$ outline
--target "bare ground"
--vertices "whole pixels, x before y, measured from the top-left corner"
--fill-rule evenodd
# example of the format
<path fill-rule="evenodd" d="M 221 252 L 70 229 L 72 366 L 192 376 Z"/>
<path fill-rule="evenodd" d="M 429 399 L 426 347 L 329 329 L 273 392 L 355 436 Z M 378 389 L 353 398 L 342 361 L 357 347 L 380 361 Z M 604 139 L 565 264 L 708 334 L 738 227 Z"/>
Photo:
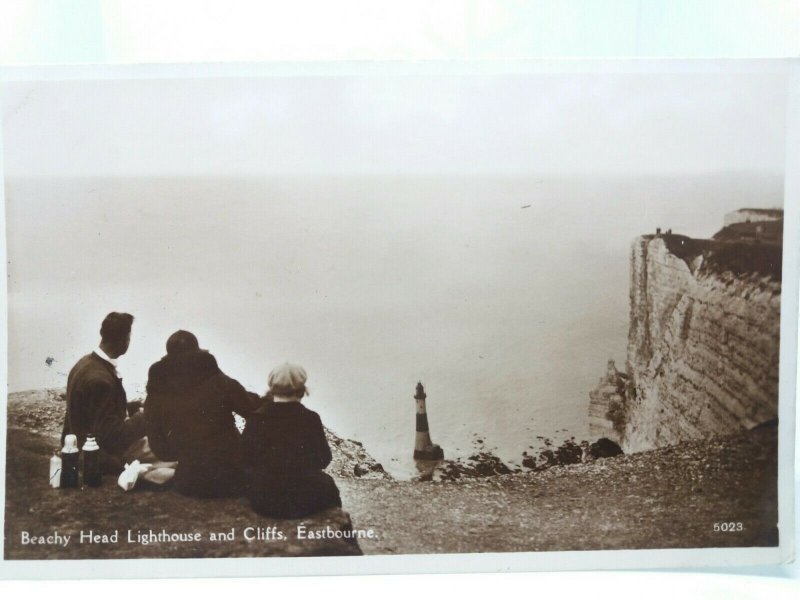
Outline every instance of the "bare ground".
<path fill-rule="evenodd" d="M 777 546 L 777 434 L 774 426 L 722 438 L 694 442 L 659 450 L 544 471 L 444 482 L 407 482 L 349 477 L 341 464 L 333 473 L 340 488 L 344 506 L 356 529 L 374 529 L 377 538 L 357 541 L 364 554 L 393 554 L 655 548 Z M 47 487 L 47 464 L 63 418 L 63 402 L 34 393 L 9 398 L 5 548 L 6 558 L 100 558 L 309 555 L 355 554 L 359 549 L 343 541 L 294 540 L 296 521 L 270 521 L 253 513 L 245 500 L 192 500 L 175 493 L 140 490 L 125 494 L 107 477 L 101 489 L 53 490 Z M 81 544 L 75 541 L 80 530 L 107 533 L 119 530 L 121 535 L 164 528 L 169 532 L 201 532 L 202 542 Z M 75 536 L 67 547 L 22 545 L 21 531 L 44 536 L 55 531 Z M 243 540 L 242 531 L 247 527 L 276 527 L 287 532 L 288 542 Z M 305 520 L 308 528 L 347 527 L 347 515 L 330 510 Z M 208 533 L 231 531 L 237 534 L 233 541 L 208 541 Z M 715 531 L 715 524 L 732 523 L 734 531 Z"/>
<path fill-rule="evenodd" d="M 777 546 L 777 505 L 776 428 L 767 428 L 733 436 L 566 467 L 556 467 L 540 473 L 525 473 L 450 482 L 345 482 L 342 486 L 342 499 L 352 516 L 355 527 L 373 526 L 383 532 L 381 539 L 360 541 L 364 553 L 490 552 L 667 548 Z M 741 531 L 715 531 L 714 523 L 741 523 Z"/>

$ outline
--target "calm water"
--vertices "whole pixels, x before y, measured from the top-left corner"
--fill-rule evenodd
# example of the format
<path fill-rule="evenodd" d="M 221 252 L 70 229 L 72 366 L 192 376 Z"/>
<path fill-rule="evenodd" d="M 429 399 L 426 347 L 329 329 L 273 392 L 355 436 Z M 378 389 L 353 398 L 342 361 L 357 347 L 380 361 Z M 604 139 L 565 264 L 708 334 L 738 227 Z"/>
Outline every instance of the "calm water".
<path fill-rule="evenodd" d="M 100 320 L 111 309 L 136 315 L 131 348 L 119 365 L 131 398 L 143 392 L 148 366 L 162 355 L 166 337 L 177 328 L 190 329 L 217 358 L 224 371 L 262 394 L 270 368 L 286 360 L 303 364 L 309 373 L 310 405 L 338 434 L 357 439 L 396 476 L 413 472 L 414 388 L 419 379 L 426 385 L 432 437 L 450 458 L 468 453 L 480 441 L 507 460 L 520 461 L 522 451 L 537 443 L 536 436 L 586 438 L 588 393 L 603 373 L 609 356 L 624 364 L 628 311 L 629 247 L 634 237 L 660 226 L 691 235 L 710 236 L 721 227 L 724 212 L 745 206 L 781 206 L 782 181 L 755 177 L 720 176 L 647 180 L 494 179 L 190 180 L 171 179 L 10 181 L 6 187 L 9 263 L 9 390 L 62 386 L 72 362 L 96 345 Z"/>

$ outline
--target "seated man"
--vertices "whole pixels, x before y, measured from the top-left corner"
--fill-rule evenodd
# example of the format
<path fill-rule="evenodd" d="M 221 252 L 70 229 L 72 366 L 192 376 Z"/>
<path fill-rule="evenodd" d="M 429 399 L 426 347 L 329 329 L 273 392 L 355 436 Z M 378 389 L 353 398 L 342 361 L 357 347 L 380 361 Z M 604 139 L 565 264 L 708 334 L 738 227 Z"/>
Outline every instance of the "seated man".
<path fill-rule="evenodd" d="M 179 331 L 171 335 L 166 343 L 167 355 L 150 367 L 147 388 L 147 399 L 145 405 L 146 429 L 151 447 L 160 460 L 179 461 L 173 483 L 176 490 L 186 495 L 204 497 L 238 496 L 244 492 L 245 479 L 243 474 L 239 432 L 235 423 L 233 411 L 246 418 L 260 405 L 257 394 L 249 393 L 236 381 L 221 372 L 214 357 L 208 351 L 200 349 L 197 338 L 191 332 Z"/>
<path fill-rule="evenodd" d="M 100 447 L 100 462 L 103 472 L 117 474 L 123 469 L 123 463 L 137 459 L 143 462 L 150 462 L 155 458 L 149 450 L 145 436 L 145 421 L 140 409 L 140 403 L 133 402 L 128 404 L 126 394 L 116 369 L 117 359 L 126 353 L 129 347 L 132 323 L 134 319 L 130 314 L 112 312 L 103 320 L 100 331 L 101 341 L 98 348 L 78 361 L 69 373 L 66 394 L 66 412 L 62 435 L 62 445 L 67 434 L 76 434 L 80 449 L 88 435 L 93 435 Z"/>

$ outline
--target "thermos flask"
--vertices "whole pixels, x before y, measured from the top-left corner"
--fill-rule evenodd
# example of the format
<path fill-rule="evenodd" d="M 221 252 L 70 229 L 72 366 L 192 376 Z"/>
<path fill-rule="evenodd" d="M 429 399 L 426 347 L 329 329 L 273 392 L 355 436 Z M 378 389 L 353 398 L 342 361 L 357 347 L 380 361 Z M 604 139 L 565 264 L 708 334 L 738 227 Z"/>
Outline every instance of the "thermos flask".
<path fill-rule="evenodd" d="M 77 444 L 77 438 L 75 434 L 70 434 L 65 437 L 65 442 L 61 454 L 62 466 L 60 484 L 60 488 L 76 488 L 79 484 L 79 450 Z"/>
<path fill-rule="evenodd" d="M 85 443 L 82 448 L 83 452 L 83 479 L 85 484 L 89 486 L 96 487 L 101 484 L 102 474 L 100 470 L 99 459 L 99 447 L 92 435 L 88 435 Z"/>

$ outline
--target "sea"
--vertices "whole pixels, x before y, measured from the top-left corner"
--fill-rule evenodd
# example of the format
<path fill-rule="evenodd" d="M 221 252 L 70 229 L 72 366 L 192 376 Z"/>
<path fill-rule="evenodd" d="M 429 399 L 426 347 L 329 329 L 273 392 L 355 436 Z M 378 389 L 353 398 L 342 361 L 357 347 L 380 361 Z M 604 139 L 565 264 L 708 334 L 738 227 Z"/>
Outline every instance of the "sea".
<path fill-rule="evenodd" d="M 588 394 L 600 379 L 610 358 L 624 369 L 629 317 L 630 248 L 635 237 L 661 228 L 696 237 L 709 237 L 721 228 L 725 213 L 744 207 L 782 207 L 783 183 L 780 176 L 736 172 L 625 177 L 552 175 L 315 177 L 225 179 L 168 177 L 140 178 L 11 179 L 5 185 L 8 275 L 8 391 L 63 387 L 71 364 L 98 345 L 100 321 L 111 310 L 135 315 L 130 349 L 118 364 L 129 398 L 144 397 L 148 368 L 165 353 L 165 339 L 177 329 L 191 330 L 217 359 L 221 369 L 249 389 L 264 394 L 270 369 L 286 361 L 304 365 L 309 377 L 307 403 L 337 435 L 358 440 L 396 478 L 414 476 L 415 386 L 425 385 L 430 434 L 448 458 L 464 458 L 477 450 L 490 451 L 509 463 L 520 464 L 523 452 L 536 452 L 545 440 L 588 439 Z"/>

